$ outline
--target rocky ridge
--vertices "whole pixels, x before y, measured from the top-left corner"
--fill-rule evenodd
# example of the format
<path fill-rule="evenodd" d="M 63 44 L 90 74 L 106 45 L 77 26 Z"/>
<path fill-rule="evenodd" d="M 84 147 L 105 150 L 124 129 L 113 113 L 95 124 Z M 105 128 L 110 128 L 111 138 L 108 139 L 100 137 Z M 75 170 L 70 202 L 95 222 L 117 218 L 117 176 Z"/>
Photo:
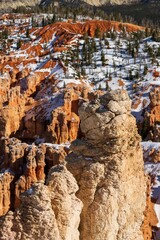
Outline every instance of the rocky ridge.
<path fill-rule="evenodd" d="M 136 0 L 83 0 L 87 3 L 95 6 L 99 6 L 107 4 L 115 5 L 128 4 L 139 3 L 142 1 Z"/>
<path fill-rule="evenodd" d="M 68 4 L 68 6 L 72 6 L 73 4 L 77 4 L 84 3 L 84 2 L 90 5 L 97 6 L 105 5 L 106 4 L 117 5 L 126 4 L 130 5 L 131 4 L 138 3 L 138 4 L 142 2 L 141 0 L 83 0 L 79 1 L 75 0 L 58 0 L 57 2 L 61 4 L 62 3 Z M 1 9 L 16 9 L 17 7 L 21 7 L 21 6 L 25 7 L 29 7 L 37 5 L 43 5 L 41 6 L 47 5 L 52 3 L 54 1 L 48 0 L 35 0 L 31 2 L 30 1 L 18 0 L 15 1 L 11 0 L 7 1 L 7 4 L 5 4 L 3 0 L 1 2 L 0 10 Z"/>

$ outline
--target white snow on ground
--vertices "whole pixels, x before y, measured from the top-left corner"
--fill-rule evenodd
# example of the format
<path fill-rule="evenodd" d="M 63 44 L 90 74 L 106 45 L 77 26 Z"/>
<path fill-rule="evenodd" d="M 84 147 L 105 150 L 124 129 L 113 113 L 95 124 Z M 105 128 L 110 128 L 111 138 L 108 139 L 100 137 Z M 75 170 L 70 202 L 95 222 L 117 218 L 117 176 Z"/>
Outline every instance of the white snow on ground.
<path fill-rule="evenodd" d="M 56 150 L 58 150 L 62 147 L 70 148 L 70 143 L 68 142 L 69 143 L 61 144 L 55 144 L 49 143 L 45 143 L 46 146 L 52 147 Z"/>
<path fill-rule="evenodd" d="M 150 150 L 152 148 L 156 149 L 157 151 L 160 147 L 160 142 L 154 142 L 148 141 L 146 142 L 142 142 L 141 144 L 144 150 Z"/>

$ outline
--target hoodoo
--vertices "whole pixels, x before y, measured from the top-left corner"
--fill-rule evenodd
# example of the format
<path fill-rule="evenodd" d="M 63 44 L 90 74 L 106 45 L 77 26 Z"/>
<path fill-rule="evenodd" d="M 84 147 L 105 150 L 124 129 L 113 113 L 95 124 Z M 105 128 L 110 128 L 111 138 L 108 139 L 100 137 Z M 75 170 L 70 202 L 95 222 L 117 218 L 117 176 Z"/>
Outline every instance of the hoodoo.
<path fill-rule="evenodd" d="M 81 129 L 84 135 L 84 139 L 74 141 L 71 146 L 72 152 L 67 159 L 67 166 L 76 179 L 79 186 L 77 197 L 82 201 L 84 206 L 81 214 L 80 231 L 80 239 L 95 240 L 103 239 L 122 240 L 139 240 L 143 239 L 142 233 L 140 229 L 143 219 L 143 214 L 146 199 L 145 194 L 146 189 L 144 172 L 143 171 L 143 163 L 142 150 L 140 146 L 140 137 L 137 131 L 136 122 L 134 118 L 130 113 L 131 103 L 126 91 L 117 90 L 109 92 L 93 102 L 89 103 L 85 103 L 80 107 L 79 112 L 81 120 Z"/>

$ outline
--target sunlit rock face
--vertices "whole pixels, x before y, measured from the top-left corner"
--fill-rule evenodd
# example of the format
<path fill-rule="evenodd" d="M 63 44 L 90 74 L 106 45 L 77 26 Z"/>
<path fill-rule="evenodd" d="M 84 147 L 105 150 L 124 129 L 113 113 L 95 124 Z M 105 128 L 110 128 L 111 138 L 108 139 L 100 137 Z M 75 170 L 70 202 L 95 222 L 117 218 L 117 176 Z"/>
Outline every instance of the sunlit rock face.
<path fill-rule="evenodd" d="M 146 197 L 145 193 L 146 189 L 145 179 L 143 169 L 143 163 L 142 150 L 140 146 L 140 137 L 137 132 L 136 122 L 134 118 L 130 113 L 131 102 L 127 95 L 126 91 L 111 91 L 89 104 L 85 103 L 80 107 L 79 112 L 81 120 L 81 129 L 85 136 L 83 140 L 77 140 L 72 143 L 71 148 L 73 152 L 67 156 L 67 167 L 72 173 L 76 179 L 79 186 L 79 190 L 76 196 L 82 201 L 84 206 L 81 214 L 80 231 L 81 239 L 101 239 L 130 240 L 143 239 L 142 233 L 140 229 L 143 219 L 143 212 L 145 208 Z"/>
<path fill-rule="evenodd" d="M 26 239 L 40 239 L 63 240 L 61 239 L 72 240 L 70 239 L 79 240 L 79 233 L 78 228 L 80 220 L 80 215 L 82 208 L 82 203 L 75 195 L 78 189 L 76 181 L 70 172 L 63 166 L 57 166 L 59 167 L 52 168 L 49 173 L 46 186 L 42 183 L 37 183 L 33 185 L 30 189 L 21 195 L 21 203 L 20 207 L 13 212 L 8 212 L 6 216 L 1 218 L 0 223 L 1 227 L 0 234 L 0 239 L 6 240 L 11 238 L 15 240 Z"/>
<path fill-rule="evenodd" d="M 13 240 L 28 239 L 72 240 L 97 240 L 102 239 L 125 240 L 143 240 L 143 233 L 141 228 L 144 218 L 143 213 L 145 209 L 146 201 L 146 179 L 144 175 L 143 166 L 142 150 L 140 144 L 140 137 L 137 132 L 136 122 L 134 117 L 130 114 L 131 102 L 126 91 L 121 90 L 107 92 L 105 95 L 95 97 L 92 101 L 83 103 L 79 108 L 78 114 L 81 120 L 81 131 L 83 137 L 72 142 L 71 147 L 71 152 L 67 151 L 64 146 L 59 151 L 59 157 L 56 162 L 53 155 L 58 154 L 58 145 L 42 143 L 37 146 L 33 144 L 29 146 L 15 139 L 10 140 L 6 138 L 3 139 L 3 151 L 5 152 L 6 164 L 12 171 L 6 172 L 6 178 L 2 178 L 9 199 L 10 187 L 15 177 L 12 173 L 17 166 L 18 171 L 22 171 L 20 166 L 24 164 L 26 170 L 16 182 L 14 194 L 11 192 L 15 200 L 15 209 L 11 209 L 8 204 L 2 205 L 3 209 L 3 214 L 8 213 L 0 218 L 0 239 L 7 240 L 12 237 Z"/>

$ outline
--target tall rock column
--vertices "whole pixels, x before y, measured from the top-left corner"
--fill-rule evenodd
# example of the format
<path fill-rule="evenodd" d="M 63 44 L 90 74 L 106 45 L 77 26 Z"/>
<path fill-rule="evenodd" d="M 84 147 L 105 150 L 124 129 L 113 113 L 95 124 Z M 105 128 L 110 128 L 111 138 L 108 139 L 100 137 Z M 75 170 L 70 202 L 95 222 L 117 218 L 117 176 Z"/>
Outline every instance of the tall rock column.
<path fill-rule="evenodd" d="M 143 211 L 145 210 L 146 194 L 146 180 L 144 175 L 142 150 L 140 144 L 140 137 L 137 132 L 136 121 L 130 113 L 131 107 L 131 102 L 126 91 L 116 91 L 112 91 L 102 96 L 98 99 L 90 103 L 85 103 L 80 107 L 79 112 L 81 123 L 81 130 L 84 135 L 84 140 L 75 140 L 71 146 L 73 153 L 69 154 L 67 158 L 67 167 L 72 173 L 76 179 L 79 186 L 77 197 L 82 201 L 84 206 L 81 214 L 80 231 L 80 240 L 98 240 L 102 239 L 111 240 L 143 240 L 142 233 L 140 229 L 143 221 Z"/>
<path fill-rule="evenodd" d="M 10 211 L 4 216 L 0 218 L 0 239 L 3 240 L 10 240 L 8 239 L 17 240 L 79 240 L 79 230 L 78 230 L 80 219 L 80 214 L 83 206 L 82 203 L 75 195 L 78 189 L 76 181 L 72 175 L 63 165 L 59 165 L 51 168 L 48 175 L 47 181 L 47 185 L 45 185 L 41 182 L 33 184 L 32 187 L 25 192 L 20 196 L 21 203 L 19 207 L 14 212 Z"/>

